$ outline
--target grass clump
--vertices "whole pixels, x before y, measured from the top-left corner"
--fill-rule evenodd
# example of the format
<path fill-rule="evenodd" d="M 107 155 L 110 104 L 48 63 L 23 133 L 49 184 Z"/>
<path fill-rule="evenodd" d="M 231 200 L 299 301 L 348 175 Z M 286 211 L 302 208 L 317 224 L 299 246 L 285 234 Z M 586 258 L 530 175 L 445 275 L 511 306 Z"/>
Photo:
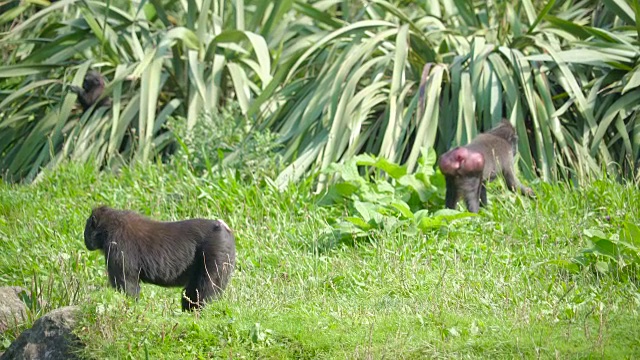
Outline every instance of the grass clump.
<path fill-rule="evenodd" d="M 274 178 L 281 169 L 280 164 L 280 155 L 275 152 L 281 147 L 277 140 L 277 136 L 268 130 L 260 132 L 254 131 L 254 124 L 244 117 L 238 104 L 233 102 L 215 113 L 203 113 L 192 129 L 187 128 L 187 121 L 180 121 L 172 122 L 171 129 L 178 143 L 173 159 L 182 163 L 186 163 L 194 174 L 201 175 L 224 169 L 232 169 L 240 174 L 242 178 L 252 178 L 257 179 Z"/>
<path fill-rule="evenodd" d="M 320 205 L 321 195 L 314 195 L 311 180 L 279 190 L 269 179 L 268 170 L 250 177 L 250 169 L 221 165 L 214 171 L 195 171 L 191 163 L 183 158 L 168 164 L 139 165 L 122 169 L 119 174 L 99 173 L 90 166 L 66 165 L 28 186 L 0 184 L 0 281 L 5 284 L 40 287 L 39 299 L 45 308 L 34 314 L 34 318 L 50 308 L 77 303 L 84 308 L 78 333 L 87 345 L 86 356 L 102 359 L 131 358 L 399 358 L 581 358 L 585 357 L 636 358 L 640 347 L 638 269 L 631 267 L 637 236 L 633 226 L 639 222 L 640 194 L 634 184 L 618 184 L 605 178 L 578 189 L 560 185 L 538 184 L 536 201 L 500 191 L 500 183 L 489 186 L 490 205 L 477 216 L 443 222 L 438 226 L 409 231 L 409 225 L 368 227 L 365 238 L 327 240 L 335 230 L 329 219 L 342 219 L 354 215 L 349 204 Z M 143 285 L 140 300 L 136 302 L 108 288 L 102 254 L 85 250 L 82 238 L 83 224 L 93 206 L 101 203 L 134 210 L 164 221 L 195 217 L 222 218 L 234 228 L 237 242 L 237 269 L 224 296 L 195 315 L 180 312 L 180 290 Z M 613 253 L 585 252 L 603 238 L 619 247 Z M 1 334 L 3 340 L 12 340 L 21 328 Z M 577 262 L 580 256 L 593 257 L 591 262 Z"/>

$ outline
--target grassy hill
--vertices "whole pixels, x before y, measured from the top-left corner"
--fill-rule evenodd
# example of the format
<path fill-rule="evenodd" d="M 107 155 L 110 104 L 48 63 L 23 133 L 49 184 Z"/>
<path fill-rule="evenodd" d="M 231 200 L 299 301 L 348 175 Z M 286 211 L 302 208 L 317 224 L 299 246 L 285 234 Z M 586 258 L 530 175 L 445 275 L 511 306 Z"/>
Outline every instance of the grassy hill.
<path fill-rule="evenodd" d="M 408 227 L 371 231 L 369 238 L 346 241 L 332 237 L 330 221 L 348 214 L 339 206 L 318 206 L 310 181 L 278 191 L 267 178 L 247 175 L 252 172 L 224 171 L 195 177 L 186 164 L 175 164 L 126 167 L 118 174 L 99 173 L 90 166 L 65 165 L 31 185 L 0 185 L 0 284 L 20 285 L 35 291 L 31 314 L 35 319 L 50 309 L 69 304 L 81 304 L 83 313 L 78 333 L 88 345 L 86 354 L 96 359 L 137 358 L 164 359 L 221 358 L 479 358 L 636 358 L 640 353 L 638 266 L 630 247 L 622 248 L 618 240 L 639 240 L 630 235 L 639 222 L 640 194 L 634 184 L 620 185 L 608 180 L 593 181 L 581 189 L 561 185 L 533 184 L 539 198 L 533 201 L 502 193 L 499 183 L 490 187 L 490 206 L 477 217 L 456 220 L 429 231 L 413 231 Z M 180 312 L 180 290 L 143 285 L 138 303 L 108 288 L 102 254 L 85 250 L 82 235 L 85 220 L 92 206 L 102 203 L 135 210 L 157 219 L 172 220 L 198 216 L 225 219 L 236 231 L 238 267 L 225 296 L 197 315 Z M 618 245 L 616 256 L 608 257 L 593 249 L 600 240 Z M 5 347 L 23 327 L 1 334 Z"/>

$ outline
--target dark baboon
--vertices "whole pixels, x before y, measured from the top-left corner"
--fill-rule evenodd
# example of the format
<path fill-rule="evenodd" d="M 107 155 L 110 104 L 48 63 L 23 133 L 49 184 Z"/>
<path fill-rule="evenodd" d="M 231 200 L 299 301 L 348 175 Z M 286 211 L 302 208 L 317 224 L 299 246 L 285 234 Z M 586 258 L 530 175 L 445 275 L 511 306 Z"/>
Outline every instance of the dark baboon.
<path fill-rule="evenodd" d="M 233 233 L 227 225 L 221 220 L 194 219 L 172 222 L 164 222 L 154 221 L 130 211 L 124 211 L 102 206 L 94 209 L 86 222 L 84 234 L 85 244 L 88 250 L 101 250 L 105 256 L 110 284 L 117 289 L 137 298 L 140 290 L 139 281 L 167 287 L 184 286 L 185 293 L 182 299 L 182 310 L 199 309 L 207 301 L 220 295 L 227 285 L 235 266 L 235 242 Z"/>
<path fill-rule="evenodd" d="M 78 95 L 78 101 L 81 105 L 85 113 L 92 105 L 98 101 L 96 107 L 105 106 L 111 106 L 111 100 L 107 97 L 100 97 L 103 95 L 105 83 L 103 76 L 98 71 L 90 70 L 85 76 L 82 88 L 75 86 L 71 86 L 70 90 L 74 92 Z"/>
<path fill-rule="evenodd" d="M 502 173 L 508 188 L 512 191 L 518 190 L 522 193 L 531 197 L 535 196 L 533 190 L 522 185 L 516 177 L 514 167 L 514 159 L 518 138 L 514 128 L 507 120 L 503 120 L 499 125 L 484 133 L 480 134 L 466 146 L 457 147 L 443 154 L 439 160 L 439 166 L 446 179 L 446 190 L 445 203 L 448 208 L 454 208 L 461 196 L 465 201 L 468 211 L 477 213 L 480 206 L 484 206 L 487 202 L 485 185 L 487 181 L 493 181 L 498 173 Z"/>

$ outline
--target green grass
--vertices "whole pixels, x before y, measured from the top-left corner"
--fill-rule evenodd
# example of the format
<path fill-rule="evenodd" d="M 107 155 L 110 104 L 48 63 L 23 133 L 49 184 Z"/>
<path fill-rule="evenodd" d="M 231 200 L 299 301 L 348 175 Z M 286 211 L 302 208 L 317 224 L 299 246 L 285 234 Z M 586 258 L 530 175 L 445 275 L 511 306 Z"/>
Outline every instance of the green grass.
<path fill-rule="evenodd" d="M 635 184 L 620 185 L 608 180 L 595 181 L 580 190 L 561 185 L 533 184 L 538 196 L 534 202 L 511 194 L 497 195 L 499 185 L 490 186 L 490 207 L 477 218 L 464 219 L 428 233 L 413 234 L 400 228 L 392 232 L 378 231 L 369 240 L 352 243 L 333 241 L 324 234 L 332 230 L 326 219 L 340 215 L 340 209 L 316 206 L 312 183 L 301 183 L 279 192 L 267 181 L 229 170 L 194 177 L 185 165 L 140 165 L 114 175 L 96 172 L 91 166 L 66 165 L 29 186 L 0 184 L 0 284 L 22 286 L 38 291 L 30 314 L 34 319 L 53 308 L 75 302 L 84 308 L 78 333 L 88 346 L 85 354 L 97 359 L 290 358 L 489 358 L 493 359 L 534 358 L 637 358 L 640 354 L 640 298 L 637 279 L 599 273 L 589 266 L 574 274 L 547 261 L 573 258 L 589 245 L 584 229 L 598 229 L 609 235 L 617 234 L 623 221 L 639 224 L 640 194 Z M 100 203 L 136 210 L 158 219 L 169 220 L 200 216 L 223 219 L 235 229 L 239 264 L 226 294 L 198 315 L 180 312 L 180 290 L 143 285 L 140 302 L 133 301 L 107 287 L 102 254 L 85 250 L 82 235 L 85 220 L 93 206 Z M 19 333 L 21 327 L 0 335 L 5 344 Z"/>

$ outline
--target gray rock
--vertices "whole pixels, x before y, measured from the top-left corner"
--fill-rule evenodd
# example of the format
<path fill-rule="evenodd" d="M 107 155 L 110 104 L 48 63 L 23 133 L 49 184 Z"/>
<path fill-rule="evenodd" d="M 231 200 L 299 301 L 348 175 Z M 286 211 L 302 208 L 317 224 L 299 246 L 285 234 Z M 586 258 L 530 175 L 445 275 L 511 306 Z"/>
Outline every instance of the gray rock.
<path fill-rule="evenodd" d="M 75 352 L 81 347 L 80 339 L 72 332 L 76 322 L 76 317 L 78 313 L 78 307 L 74 306 L 66 306 L 52 311 L 35 321 L 32 328 L 25 331 L 17 338 L 0 358 L 0 360 L 6 360 L 13 359 L 20 360 L 24 359 L 32 360 L 39 359 L 44 360 L 81 359 Z"/>
<path fill-rule="evenodd" d="M 26 305 L 19 296 L 20 292 L 27 291 L 20 287 L 14 286 L 6 286 L 4 287 L 0 287 L 0 334 L 15 325 L 23 323 L 27 318 L 27 309 Z"/>

